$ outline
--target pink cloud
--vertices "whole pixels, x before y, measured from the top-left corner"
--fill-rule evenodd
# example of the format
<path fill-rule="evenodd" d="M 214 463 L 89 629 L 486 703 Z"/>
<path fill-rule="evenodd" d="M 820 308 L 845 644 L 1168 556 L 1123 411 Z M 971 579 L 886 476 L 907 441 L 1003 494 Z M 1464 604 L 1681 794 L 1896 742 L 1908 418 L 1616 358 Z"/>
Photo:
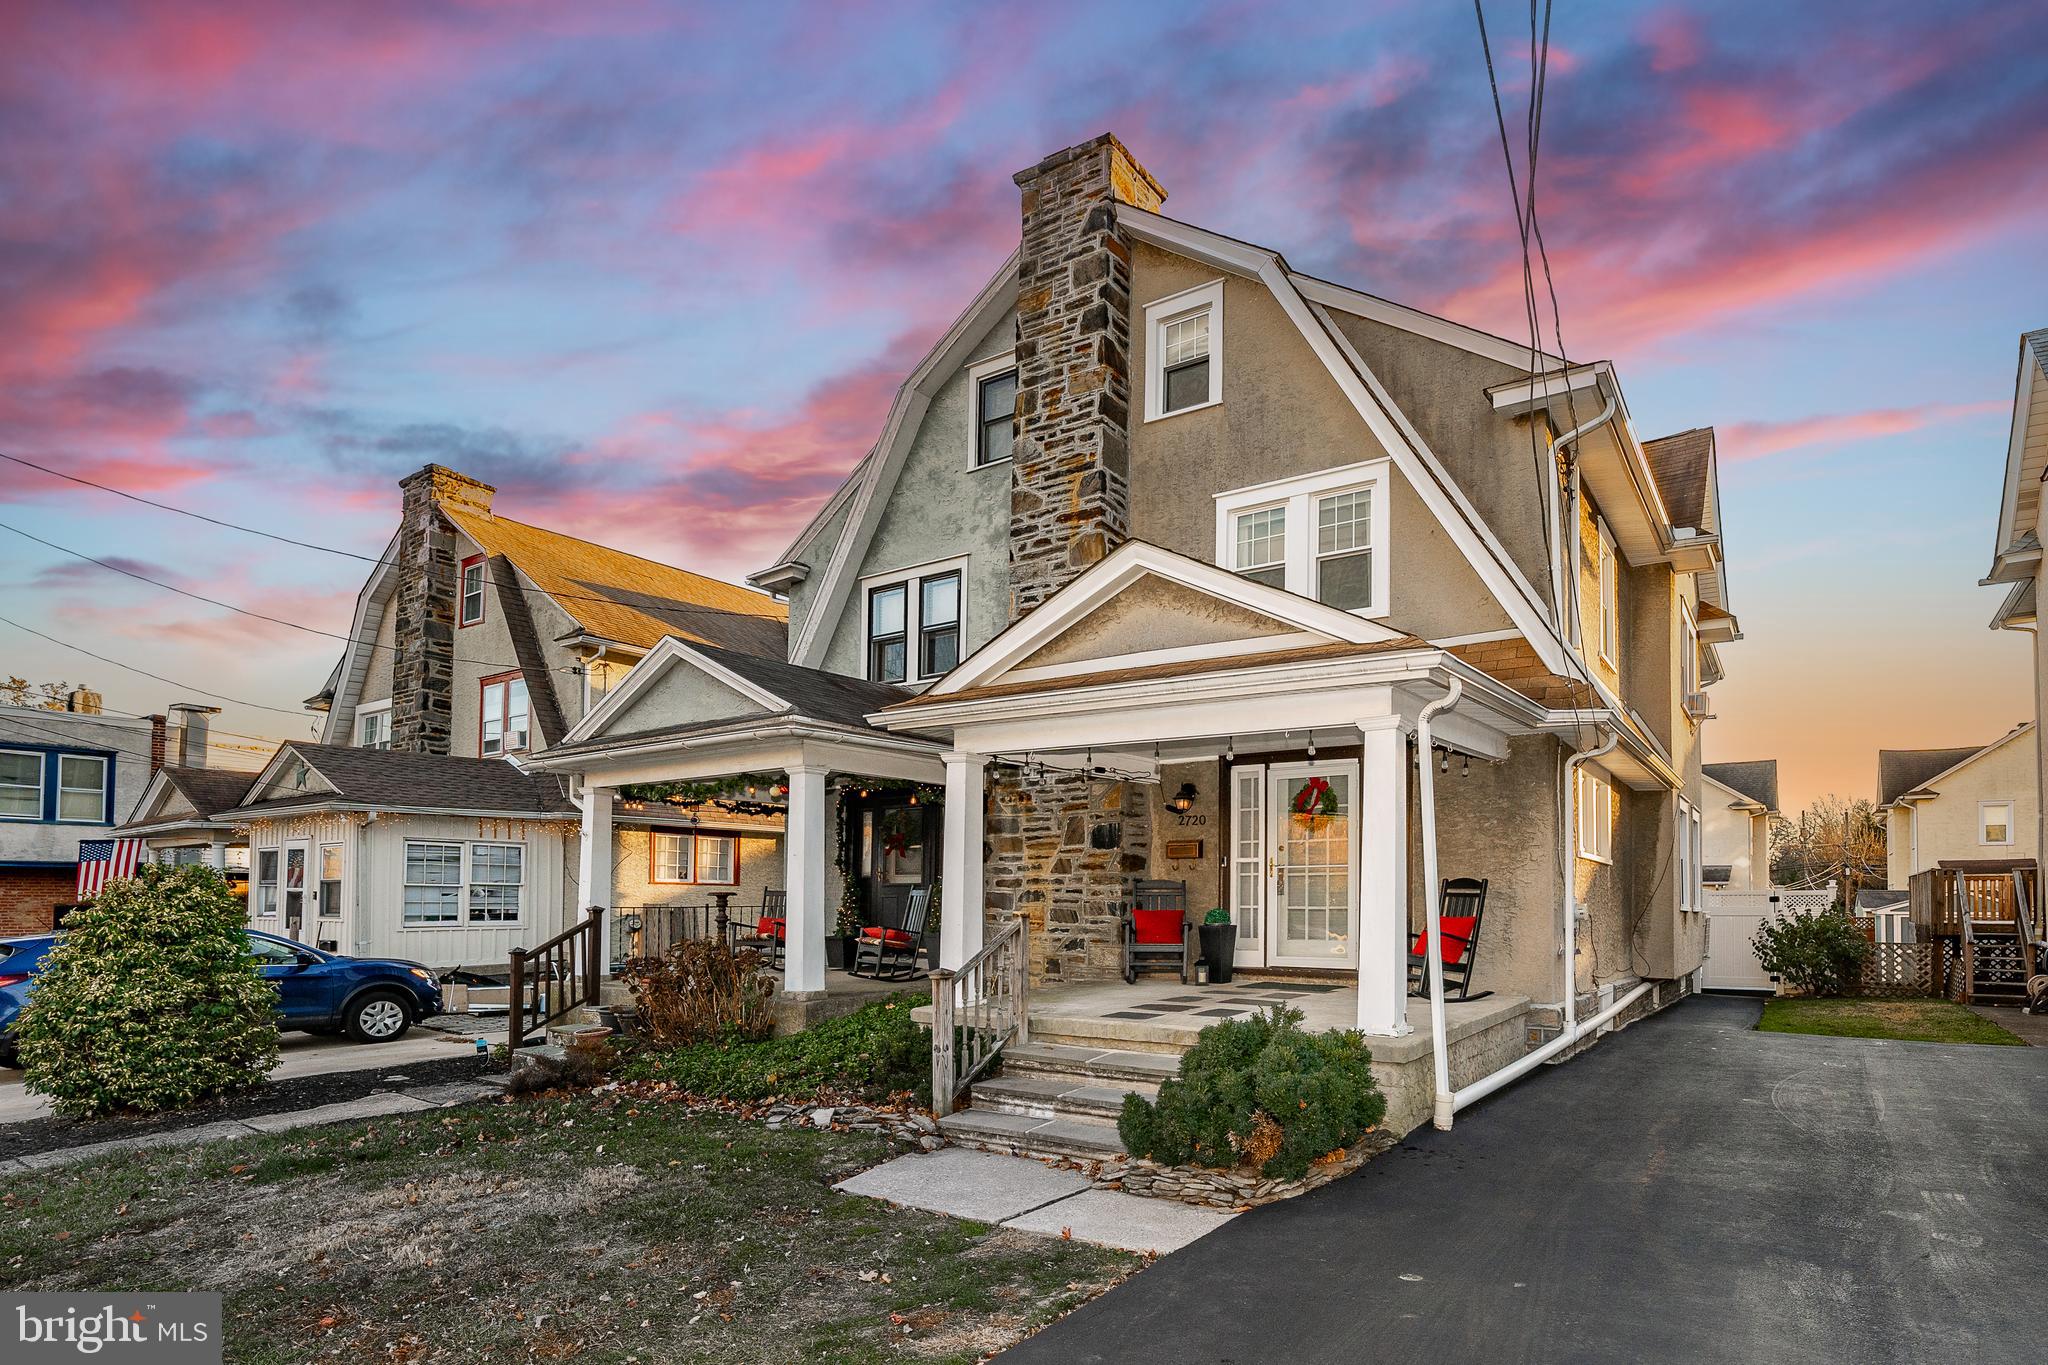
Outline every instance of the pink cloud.
<path fill-rule="evenodd" d="M 1731 463 L 1751 461 L 1790 450 L 1887 437 L 1976 416 L 2005 411 L 2010 404 L 2000 399 L 1971 402 L 1922 405 L 1813 416 L 1787 420 L 1734 423 L 1718 428 L 1718 449 L 1723 459 Z"/>

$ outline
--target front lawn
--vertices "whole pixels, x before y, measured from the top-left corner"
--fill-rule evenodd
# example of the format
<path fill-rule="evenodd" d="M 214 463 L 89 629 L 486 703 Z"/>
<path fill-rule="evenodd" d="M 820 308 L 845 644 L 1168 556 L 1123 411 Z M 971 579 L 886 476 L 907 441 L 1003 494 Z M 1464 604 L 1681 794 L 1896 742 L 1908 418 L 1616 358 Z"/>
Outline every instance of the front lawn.
<path fill-rule="evenodd" d="M 1757 1030 L 1772 1032 L 1909 1041 L 2003 1045 L 2024 1045 L 2024 1041 L 1997 1024 L 1951 1001 L 1935 999 L 1805 998 L 1772 998 L 1766 1002 Z"/>
<path fill-rule="evenodd" d="M 661 1362 L 915 1359 L 968 1362 L 1003 1347 L 1111 1285 L 1141 1262 L 1123 1253 L 909 1211 L 830 1191 L 830 1183 L 889 1154 L 875 1135 L 768 1129 L 740 1120 L 582 1098 L 472 1107 L 406 1118 L 118 1156 L 9 1178 L 0 1194 L 0 1284 L 18 1291 L 219 1289 L 225 1296 L 229 1361 L 388 1361 L 419 1365 L 481 1361 Z"/>

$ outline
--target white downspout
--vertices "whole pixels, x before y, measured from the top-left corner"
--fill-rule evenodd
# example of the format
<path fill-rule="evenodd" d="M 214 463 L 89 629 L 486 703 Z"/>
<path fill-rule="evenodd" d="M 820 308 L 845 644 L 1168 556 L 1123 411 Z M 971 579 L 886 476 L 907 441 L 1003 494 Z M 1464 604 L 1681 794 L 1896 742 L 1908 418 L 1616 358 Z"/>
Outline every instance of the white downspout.
<path fill-rule="evenodd" d="M 1570 488 L 1567 504 L 1569 527 L 1560 527 L 1560 589 L 1566 583 L 1572 584 L 1569 612 L 1565 610 L 1564 593 L 1560 592 L 1559 614 L 1564 617 L 1570 643 L 1580 647 L 1582 632 L 1579 619 L 1577 581 L 1577 549 L 1579 533 L 1580 477 L 1578 461 L 1574 458 L 1570 463 Z M 1553 452 L 1562 452 L 1593 430 L 1611 421 L 1617 412 L 1618 398 L 1611 394 L 1603 410 L 1590 420 L 1570 430 L 1553 442 Z"/>
<path fill-rule="evenodd" d="M 1462 695 L 1462 680 L 1452 675 L 1445 695 L 1423 706 L 1417 717 L 1417 752 L 1420 765 L 1419 798 L 1425 906 L 1425 952 L 1430 990 L 1430 1007 L 1435 1088 L 1434 1126 L 1445 1130 L 1451 1126 L 1454 1103 L 1449 1078 L 1441 933 L 1441 912 L 1436 839 L 1434 778 L 1431 725 L 1434 717 L 1456 705 Z"/>

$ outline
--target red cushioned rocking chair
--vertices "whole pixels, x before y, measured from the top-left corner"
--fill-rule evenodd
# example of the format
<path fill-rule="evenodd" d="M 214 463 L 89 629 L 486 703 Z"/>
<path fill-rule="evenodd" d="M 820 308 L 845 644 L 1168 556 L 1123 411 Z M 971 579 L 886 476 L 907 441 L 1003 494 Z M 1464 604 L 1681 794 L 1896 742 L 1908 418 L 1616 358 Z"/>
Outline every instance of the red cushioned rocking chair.
<path fill-rule="evenodd" d="M 917 887 L 909 893 L 900 927 L 868 926 L 863 928 L 856 943 L 852 975 L 869 975 L 882 980 L 886 968 L 890 980 L 908 979 L 917 974 L 917 957 L 929 917 L 930 887 Z"/>
<path fill-rule="evenodd" d="M 1186 918 L 1186 881 L 1145 880 L 1137 883 L 1132 903 L 1123 907 L 1119 933 L 1122 974 L 1127 984 L 1134 984 L 1139 970 L 1177 970 L 1183 985 L 1192 982 L 1196 955 L 1196 926 Z"/>
<path fill-rule="evenodd" d="M 1469 990 L 1488 884 L 1486 879 L 1458 878 L 1441 881 L 1439 918 L 1443 936 L 1443 972 L 1447 999 L 1467 1000 L 1486 998 L 1492 991 L 1471 995 Z M 1426 932 L 1414 937 L 1408 959 L 1409 994 L 1427 998 L 1429 991 Z"/>
<path fill-rule="evenodd" d="M 786 890 L 769 890 L 764 892 L 762 910 L 750 934 L 744 922 L 733 920 L 728 927 L 734 950 L 749 949 L 765 954 L 772 968 L 780 969 L 784 964 L 787 931 L 786 920 Z"/>

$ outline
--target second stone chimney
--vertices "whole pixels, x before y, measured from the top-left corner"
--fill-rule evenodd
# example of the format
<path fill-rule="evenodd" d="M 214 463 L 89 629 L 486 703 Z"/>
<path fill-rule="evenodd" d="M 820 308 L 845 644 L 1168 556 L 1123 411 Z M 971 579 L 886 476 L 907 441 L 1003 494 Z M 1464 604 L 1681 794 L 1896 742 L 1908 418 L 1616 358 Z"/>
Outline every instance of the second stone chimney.
<path fill-rule="evenodd" d="M 429 464 L 400 482 L 402 500 L 397 549 L 397 574 L 391 727 L 391 746 L 394 751 L 444 755 L 451 753 L 453 664 L 458 565 L 454 537 L 436 504 L 446 504 L 489 515 L 494 487 L 442 466 Z"/>
<path fill-rule="evenodd" d="M 1111 133 L 1047 157 L 1014 177 L 1022 192 L 1016 352 L 1018 376 L 1009 543 L 1012 618 L 1029 610 L 1114 549 L 1128 534 L 1128 446 L 1131 396 L 1131 274 L 1129 244 L 1116 227 L 1119 202 L 1157 211 L 1166 193 Z"/>

